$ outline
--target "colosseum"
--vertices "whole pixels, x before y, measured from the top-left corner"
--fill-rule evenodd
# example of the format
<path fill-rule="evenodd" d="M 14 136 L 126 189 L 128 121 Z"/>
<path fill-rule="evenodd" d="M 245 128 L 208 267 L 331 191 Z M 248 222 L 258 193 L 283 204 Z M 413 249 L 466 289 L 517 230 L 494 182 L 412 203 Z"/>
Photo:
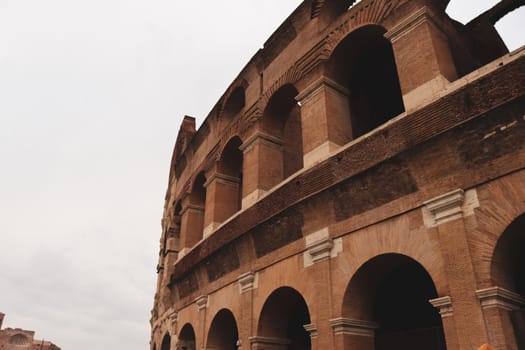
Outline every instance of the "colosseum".
<path fill-rule="evenodd" d="M 525 47 L 509 53 L 493 24 L 525 3 L 521 0 L 503 0 L 467 24 L 461 24 L 445 14 L 448 0 L 304 0 L 250 60 L 220 98 L 198 130 L 194 118 L 185 116 L 179 131 L 172 158 L 162 220 L 157 289 L 152 312 L 150 349 L 280 350 L 289 349 L 383 350 L 387 349 L 474 350 L 483 346 L 500 350 L 525 350 Z"/>

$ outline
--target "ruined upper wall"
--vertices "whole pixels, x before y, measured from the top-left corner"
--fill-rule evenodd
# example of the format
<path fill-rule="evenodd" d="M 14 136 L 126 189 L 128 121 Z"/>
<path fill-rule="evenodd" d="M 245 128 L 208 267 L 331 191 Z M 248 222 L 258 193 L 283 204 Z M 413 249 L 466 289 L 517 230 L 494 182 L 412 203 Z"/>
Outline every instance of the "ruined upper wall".
<path fill-rule="evenodd" d="M 347 94 L 346 82 L 338 80 L 338 72 L 344 72 L 333 62 L 349 36 L 364 27 L 374 27 L 376 32 L 386 37 L 393 46 L 396 67 L 404 105 L 396 113 L 414 108 L 446 84 L 480 67 L 493 57 L 498 57 L 505 53 L 505 48 L 500 45 L 501 40 L 495 31 L 484 37 L 484 44 L 491 50 L 479 50 L 479 41 L 472 39 L 472 30 L 450 19 L 444 11 L 449 1 L 439 0 L 363 0 L 359 2 L 344 0 L 309 0 L 302 2 L 265 43 L 263 48 L 256 53 L 226 90 L 199 129 L 195 131 L 195 119 L 185 118 L 178 135 L 172 159 L 164 216 L 166 222 L 172 220 L 176 204 L 191 194 L 197 177 L 202 174 L 209 179 L 226 146 L 231 139 L 238 136 L 245 149 L 255 136 L 262 132 L 268 134 L 268 129 L 263 124 L 263 118 L 276 94 L 286 86 L 294 86 L 297 102 L 312 92 L 312 86 L 321 79 L 328 79 L 336 83 L 333 87 L 343 94 Z M 305 141 L 303 136 L 304 167 L 310 166 L 320 154 L 310 152 L 320 145 L 317 141 Z M 432 57 L 429 62 L 401 61 L 413 54 L 415 42 Z M 420 36 L 407 41 L 406 32 L 424 22 L 426 27 L 421 30 Z M 341 146 L 348 142 L 353 136 L 337 136 L 331 142 Z M 327 102 L 327 108 L 344 109 L 344 102 Z M 366 45 L 360 44 L 353 49 L 366 50 Z M 254 202 L 253 196 L 246 199 L 246 206 Z M 344 129 L 337 120 L 334 129 Z M 353 60 L 352 53 L 345 52 L 346 57 Z M 243 190 L 242 197 L 253 194 Z M 330 146 L 329 154 L 335 146 Z"/>

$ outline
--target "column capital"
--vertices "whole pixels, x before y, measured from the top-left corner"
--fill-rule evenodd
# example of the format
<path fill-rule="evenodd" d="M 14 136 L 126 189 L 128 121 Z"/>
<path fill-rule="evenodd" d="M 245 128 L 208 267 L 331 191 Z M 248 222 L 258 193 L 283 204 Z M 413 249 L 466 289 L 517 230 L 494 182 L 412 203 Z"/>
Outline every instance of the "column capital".
<path fill-rule="evenodd" d="M 426 5 L 420 9 L 407 17 L 394 27 L 386 33 L 384 34 L 385 38 L 389 40 L 393 43 L 411 31 L 419 25 L 425 22 L 430 23 L 436 28 L 441 31 L 441 28 L 437 24 L 438 21 L 433 13 Z"/>
<path fill-rule="evenodd" d="M 430 299 L 429 301 L 431 305 L 438 309 L 441 316 L 444 317 L 452 316 L 453 312 L 452 301 L 450 296 L 445 296 L 443 297 L 436 298 L 434 299 Z"/>
<path fill-rule="evenodd" d="M 173 322 L 177 322 L 178 320 L 178 311 L 176 310 L 170 310 L 168 314 L 168 318 Z"/>
<path fill-rule="evenodd" d="M 238 278 L 240 289 L 241 294 L 254 289 L 256 288 L 256 275 L 255 273 L 250 271 L 250 272 L 245 273 L 240 275 Z"/>
<path fill-rule="evenodd" d="M 318 79 L 305 88 L 303 91 L 298 94 L 295 98 L 301 105 L 307 103 L 310 98 L 315 95 L 324 87 L 328 87 L 332 89 L 345 96 L 348 96 L 350 93 L 348 89 L 327 77 L 323 76 Z"/>
<path fill-rule="evenodd" d="M 208 304 L 208 296 L 206 295 L 202 296 L 201 296 L 196 299 L 195 302 L 197 306 L 198 311 L 201 311 L 207 308 Z"/>
<path fill-rule="evenodd" d="M 317 327 L 316 325 L 312 323 L 312 324 L 303 325 L 303 328 L 309 333 L 311 338 L 315 338 L 318 336 L 318 332 Z"/>
<path fill-rule="evenodd" d="M 232 184 L 237 185 L 240 183 L 240 179 L 236 177 L 223 174 L 216 172 L 214 172 L 206 181 L 204 185 L 205 188 L 209 187 L 209 185 L 215 181 L 217 181 L 224 184 Z"/>
<path fill-rule="evenodd" d="M 278 338 L 270 337 L 254 336 L 256 337 L 250 337 L 249 339 L 251 346 L 252 344 L 252 349 L 256 350 L 260 348 L 262 349 L 266 346 L 285 346 L 290 344 L 291 343 L 289 339 Z"/>
<path fill-rule="evenodd" d="M 423 204 L 423 217 L 426 227 L 435 227 L 447 222 L 451 221 L 474 214 L 474 209 L 480 207 L 476 189 L 465 191 L 461 189 L 456 189 L 456 190 L 449 192 L 426 201 Z"/>
<path fill-rule="evenodd" d="M 184 206 L 181 211 L 181 216 L 190 211 L 201 213 L 203 213 L 205 209 L 203 208 L 205 207 L 189 204 L 185 206 Z"/>
<path fill-rule="evenodd" d="M 375 330 L 379 327 L 376 323 L 368 321 L 362 320 L 358 320 L 347 318 L 342 317 L 330 320 L 330 324 L 335 335 L 336 334 L 355 335 L 373 337 L 375 334 Z"/>
<path fill-rule="evenodd" d="M 489 288 L 478 290 L 476 291 L 476 295 L 481 302 L 482 308 L 486 309 L 491 308 L 498 308 L 510 311 L 514 311 L 519 309 L 525 306 L 525 300 L 523 297 L 516 293 L 500 287 L 495 286 Z"/>
<path fill-rule="evenodd" d="M 342 239 L 331 239 L 329 231 L 327 227 L 310 234 L 305 237 L 306 242 L 306 250 L 304 254 L 304 266 L 307 267 L 324 260 L 336 257 L 343 250 L 342 245 Z"/>
<path fill-rule="evenodd" d="M 253 144 L 257 141 L 261 141 L 266 143 L 272 146 L 278 147 L 282 147 L 283 141 L 279 138 L 275 136 L 265 133 L 261 131 L 257 131 L 248 138 L 239 148 L 240 151 L 244 152 L 250 149 Z"/>

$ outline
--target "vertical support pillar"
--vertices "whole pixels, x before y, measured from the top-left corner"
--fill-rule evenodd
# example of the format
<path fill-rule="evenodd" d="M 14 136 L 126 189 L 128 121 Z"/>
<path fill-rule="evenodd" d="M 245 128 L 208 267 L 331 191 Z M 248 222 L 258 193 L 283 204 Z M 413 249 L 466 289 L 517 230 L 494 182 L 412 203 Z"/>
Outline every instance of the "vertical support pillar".
<path fill-rule="evenodd" d="M 443 88 L 447 83 L 456 79 L 457 74 L 447 36 L 440 26 L 439 22 L 428 7 L 424 7 L 415 12 L 385 34 L 385 37 L 391 41 L 396 62 L 405 108 L 408 111 L 418 106 Z"/>
<path fill-rule="evenodd" d="M 520 309 L 525 306 L 525 300 L 518 294 L 499 287 L 493 287 L 476 291 L 476 294 L 480 301 L 488 331 L 489 339 L 490 343 L 494 348 L 499 349 L 518 350 L 517 341 L 511 317 L 511 313 Z"/>
<path fill-rule="evenodd" d="M 304 329 L 309 333 L 311 342 L 311 348 L 312 350 L 317 349 L 321 349 L 319 346 L 318 330 L 316 325 L 314 324 L 308 324 L 303 326 Z"/>
<path fill-rule="evenodd" d="M 208 179 L 205 185 L 206 189 L 206 209 L 205 211 L 203 237 L 207 237 L 218 227 L 240 209 L 239 200 L 240 202 L 240 179 L 235 177 L 230 176 L 219 173 L 216 168 L 211 175 L 207 176 Z"/>
<path fill-rule="evenodd" d="M 442 195 L 425 202 L 423 210 L 423 217 L 426 227 L 437 229 L 437 235 L 439 240 L 449 287 L 450 297 L 454 304 L 454 317 L 456 333 L 445 333 L 446 338 L 458 336 L 458 347 L 447 349 L 452 350 L 466 349 L 478 344 L 488 343 L 487 331 L 479 302 L 476 297 L 474 292 L 477 288 L 474 269 L 470 253 L 465 225 L 464 218 L 474 214 L 474 208 L 479 206 L 476 190 L 471 190 L 466 193 L 459 189 Z M 449 346 L 455 346 L 454 339 Z M 450 331 L 449 325 L 445 330 Z"/>
<path fill-rule="evenodd" d="M 353 349 L 366 350 L 375 350 L 375 330 L 378 328 L 376 324 L 368 321 L 360 320 L 355 320 L 347 318 L 337 318 L 329 321 L 334 335 L 335 343 L 334 349 L 339 350 L 349 350 Z"/>
<path fill-rule="evenodd" d="M 455 326 L 455 322 L 453 312 L 452 300 L 450 296 L 441 297 L 429 300 L 430 304 L 434 306 L 437 310 L 438 309 L 442 319 L 443 329 L 446 336 L 445 338 L 447 350 L 459 349 L 459 345 L 458 338 Z"/>
<path fill-rule="evenodd" d="M 182 253 L 194 246 L 202 238 L 203 232 L 204 215 L 205 213 L 204 207 L 197 205 L 191 203 L 189 195 L 186 195 L 182 202 L 181 219 L 181 248 Z"/>
<path fill-rule="evenodd" d="M 251 350 L 287 350 L 291 340 L 278 338 L 263 337 L 251 337 L 250 342 Z"/>
<path fill-rule="evenodd" d="M 177 328 L 178 318 L 178 311 L 171 309 L 168 314 L 169 324 L 169 331 L 171 335 L 171 340 L 172 344 L 177 344 L 178 342 Z"/>
<path fill-rule="evenodd" d="M 196 338 L 197 344 L 194 345 L 198 349 L 204 349 L 205 344 L 206 332 L 206 312 L 208 304 L 208 295 L 198 297 L 195 301 L 196 305 L 198 314 L 198 324 L 199 326 L 197 331 Z"/>
<path fill-rule="evenodd" d="M 299 94 L 295 99 L 301 104 L 301 116 L 303 139 L 304 167 L 308 167 L 320 160 L 325 158 L 352 139 L 352 131 L 350 113 L 350 109 L 348 99 L 349 91 L 344 87 L 325 77 L 323 77 L 316 81 Z"/>
<path fill-rule="evenodd" d="M 310 333 L 312 338 L 312 350 L 330 349 L 334 349 L 334 339 L 330 325 L 330 320 L 333 316 L 331 269 L 331 257 L 336 256 L 339 251 L 333 241 L 330 237 L 328 227 L 306 236 L 306 250 L 304 258 L 304 265 L 309 269 L 309 273 L 313 282 L 312 288 L 314 291 L 314 302 L 312 306 L 314 309 L 310 311 L 315 327 L 309 327 L 314 331 Z"/>
<path fill-rule="evenodd" d="M 282 141 L 278 138 L 258 131 L 244 142 L 240 149 L 243 153 L 244 160 L 243 163 L 243 189 L 242 208 L 246 208 L 254 203 L 271 188 L 280 182 L 283 178 L 283 154 Z"/>
<path fill-rule="evenodd" d="M 239 336 L 238 349 L 249 350 L 250 348 L 250 337 L 254 336 L 253 313 L 253 295 L 254 291 L 257 287 L 257 275 L 252 272 L 248 272 L 239 276 L 238 280 L 240 296 L 239 295 L 240 302 L 241 318 L 239 321 L 238 326 Z"/>

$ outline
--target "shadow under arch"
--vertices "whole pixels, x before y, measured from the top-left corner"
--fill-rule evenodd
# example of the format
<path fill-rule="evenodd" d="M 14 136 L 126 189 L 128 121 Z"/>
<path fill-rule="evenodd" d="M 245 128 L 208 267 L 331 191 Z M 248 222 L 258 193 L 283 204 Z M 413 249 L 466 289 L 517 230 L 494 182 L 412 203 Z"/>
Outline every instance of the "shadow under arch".
<path fill-rule="evenodd" d="M 189 197 L 187 206 L 180 209 L 183 213 L 181 216 L 181 232 L 183 232 L 181 239 L 181 248 L 192 248 L 196 243 L 202 239 L 203 235 L 206 199 L 207 193 L 205 185 L 206 178 L 203 170 L 197 174 L 194 180 Z"/>
<path fill-rule="evenodd" d="M 161 350 L 171 350 L 171 337 L 169 333 L 167 332 L 164 336 L 161 345 Z"/>
<path fill-rule="evenodd" d="M 296 87 L 292 84 L 288 83 L 279 88 L 270 98 L 264 110 L 262 118 L 261 125 L 263 132 L 273 137 L 275 142 L 282 144 L 278 145 L 269 146 L 267 152 L 273 152 L 266 162 L 266 167 L 270 168 L 274 176 L 270 179 L 266 189 L 270 188 L 299 170 L 303 167 L 303 147 L 301 117 L 301 112 L 298 104 L 295 98 L 299 93 Z M 269 159 L 273 159 L 269 165 Z"/>
<path fill-rule="evenodd" d="M 176 350 L 195 350 L 196 343 L 196 339 L 195 332 L 193 327 L 190 323 L 186 323 L 182 328 L 180 332 L 179 333 L 178 340 L 176 346 Z"/>
<path fill-rule="evenodd" d="M 389 40 L 384 37 L 386 29 L 379 25 L 367 24 L 353 30 L 335 47 L 327 63 L 326 74 L 329 78 L 346 90 L 348 109 L 341 107 L 339 112 L 349 114 L 342 119 L 341 129 L 345 132 L 347 141 L 354 139 L 372 130 L 405 111 L 399 79 L 392 46 Z"/>
<path fill-rule="evenodd" d="M 208 333 L 206 349 L 223 350 L 237 350 L 239 337 L 237 323 L 233 314 L 229 309 L 222 309 L 214 317 Z"/>
<path fill-rule="evenodd" d="M 523 300 L 525 300 L 525 213 L 515 219 L 504 231 L 498 240 L 494 249 L 491 265 L 491 278 L 493 285 L 498 287 L 503 288 L 516 294 Z M 510 310 L 510 320 L 514 334 L 515 341 L 519 350 L 525 350 L 525 303 L 520 307 L 516 306 L 514 310 Z"/>
<path fill-rule="evenodd" d="M 220 174 L 228 184 L 221 187 L 221 196 L 216 198 L 215 210 L 217 211 L 214 216 L 214 220 L 221 223 L 226 220 L 241 209 L 242 203 L 243 168 L 243 153 L 240 149 L 243 142 L 240 137 L 234 135 L 226 144 L 223 149 L 217 162 L 217 173 Z"/>
<path fill-rule="evenodd" d="M 445 350 L 446 346 L 441 316 L 437 310 L 428 301 L 438 297 L 434 283 L 427 271 L 415 260 L 405 255 L 394 253 L 389 253 L 377 256 L 369 260 L 359 268 L 348 284 L 343 301 L 342 314 L 346 327 L 358 329 L 368 335 L 357 338 L 351 335 L 343 335 L 339 341 L 345 344 L 343 348 L 350 349 L 350 344 L 359 344 L 360 348 L 368 350 L 399 349 L 420 349 Z"/>
<path fill-rule="evenodd" d="M 260 316 L 257 331 L 257 336 L 251 341 L 264 343 L 271 348 L 285 348 L 291 350 L 307 350 L 311 349 L 311 342 L 309 333 L 303 327 L 311 323 L 309 310 L 305 300 L 298 291 L 290 287 L 280 287 L 271 293 L 264 304 Z"/>

